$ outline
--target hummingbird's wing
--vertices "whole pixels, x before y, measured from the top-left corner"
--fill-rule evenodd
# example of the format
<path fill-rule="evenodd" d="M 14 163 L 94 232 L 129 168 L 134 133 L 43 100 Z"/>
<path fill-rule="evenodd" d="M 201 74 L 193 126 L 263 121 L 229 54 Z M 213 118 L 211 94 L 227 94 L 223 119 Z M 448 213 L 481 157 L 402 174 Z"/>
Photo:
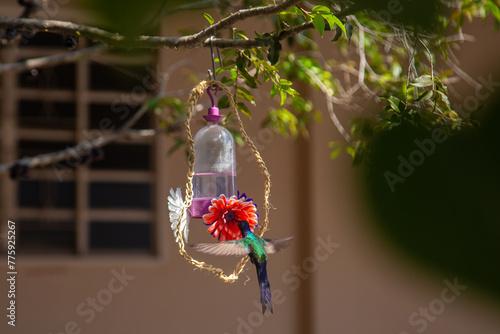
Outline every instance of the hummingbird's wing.
<path fill-rule="evenodd" d="M 177 229 L 181 213 L 184 205 L 184 201 L 182 197 L 182 193 L 180 188 L 178 187 L 176 191 L 170 188 L 170 196 L 168 196 L 168 200 L 169 218 L 171 222 L 171 227 L 173 231 L 174 237 L 176 238 L 176 242 L 178 242 Z M 183 216 L 180 226 L 181 234 L 184 239 L 184 243 L 188 241 L 189 227 L 190 214 L 186 211 Z"/>
<path fill-rule="evenodd" d="M 250 253 L 250 249 L 240 240 L 233 240 L 217 243 L 202 243 L 191 245 L 194 249 L 201 252 L 210 254 L 215 255 L 230 255 L 241 256 L 246 255 Z"/>
<path fill-rule="evenodd" d="M 287 237 L 289 238 L 275 239 L 264 239 L 266 245 L 265 247 L 267 254 L 272 254 L 277 252 L 287 247 L 291 242 L 293 238 L 294 237 Z"/>

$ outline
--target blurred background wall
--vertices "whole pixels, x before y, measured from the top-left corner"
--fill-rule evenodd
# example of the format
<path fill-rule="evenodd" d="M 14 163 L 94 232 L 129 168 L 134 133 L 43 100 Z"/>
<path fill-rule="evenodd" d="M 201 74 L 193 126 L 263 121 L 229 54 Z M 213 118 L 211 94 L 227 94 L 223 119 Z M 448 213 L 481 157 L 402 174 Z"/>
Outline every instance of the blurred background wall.
<path fill-rule="evenodd" d="M 105 150 L 106 158 L 129 166 L 106 165 L 82 166 L 63 174 L 70 190 L 51 185 L 45 193 L 43 184 L 61 183 L 54 170 L 34 171 L 31 180 L 42 180 L 37 186 L 10 180 L 6 172 L 1 174 L 3 234 L 8 220 L 19 222 L 16 293 L 17 318 L 15 328 L 7 325 L 6 313 L 8 284 L 4 278 L 1 285 L 2 333 L 256 333 L 363 333 L 495 334 L 500 332 L 500 307 L 470 287 L 464 287 L 459 276 L 442 276 L 406 260 L 405 256 L 385 242 L 384 236 L 374 227 L 362 186 L 362 171 L 352 166 L 351 158 L 342 153 L 336 160 L 330 160 L 328 142 L 343 139 L 324 114 L 323 123 L 311 125 L 309 139 L 286 139 L 260 127 L 268 93 L 263 91 L 250 120 L 244 119 L 247 130 L 256 143 L 272 175 L 272 205 L 269 238 L 296 236 L 291 247 L 269 258 L 268 268 L 275 308 L 274 315 L 261 315 L 254 269 L 248 265 L 236 283 L 225 284 L 210 274 L 196 270 L 179 256 L 168 218 L 167 199 L 169 188 L 184 187 L 187 172 L 184 152 L 178 151 L 166 157 L 172 142 L 162 135 L 143 141 L 140 147 L 125 141 L 116 149 Z M 138 96 L 135 88 L 148 71 L 132 70 L 128 66 L 144 69 L 147 65 L 161 73 L 183 58 L 189 61 L 173 73 L 166 91 L 188 90 L 197 83 L 190 73 L 199 73 L 202 78 L 211 64 L 208 50 L 162 50 L 154 53 L 85 60 L 71 68 L 58 69 L 68 76 L 68 81 L 49 85 L 41 79 L 30 86 L 28 72 L 2 77 L 2 163 L 19 157 L 19 151 L 38 152 L 49 142 L 65 145 L 82 139 L 83 133 L 108 115 L 115 100 L 127 106 L 127 96 Z M 464 44 L 458 53 L 462 68 L 472 77 L 492 75 L 498 81 L 499 36 L 494 34 L 491 25 L 476 24 L 466 26 L 466 32 L 475 36 L 476 42 Z M 29 116 L 18 114 L 21 103 L 50 103 L 54 100 L 73 105 L 75 125 L 47 140 L 48 134 L 34 125 L 18 123 Z M 263 180 L 247 149 L 238 148 L 238 188 L 262 205 Z M 122 69 L 125 76 L 135 77 L 139 82 L 120 90 L 111 89 L 104 83 L 91 81 L 108 66 Z M 169 17 L 162 25 L 162 34 L 171 35 L 178 33 L 177 28 L 186 26 L 198 29 L 205 24 L 200 13 L 189 12 Z M 80 9 L 77 1 L 58 1 L 53 19 L 91 23 L 95 20 Z M 21 51 L 3 48 L 2 62 L 36 55 L 39 46 L 33 44 Z M 190 242 L 210 242 L 209 236 L 200 220 L 192 220 Z M 69 204 L 48 203 L 39 198 L 52 192 L 76 194 Z M 238 259 L 192 255 L 231 270 Z M 1 0 L 1 15 L 14 17 L 20 13 L 15 1 Z M 121 237 L 120 228 L 147 241 L 141 242 Z M 463 96 L 474 95 L 474 88 L 463 84 L 459 89 Z M 352 115 L 339 109 L 339 117 L 345 125 Z M 305 91 L 322 107 L 324 97 Z M 46 236 L 52 228 L 62 231 L 54 240 Z M 142 123 L 145 127 L 154 126 L 156 119 L 152 115 Z M 336 47 L 326 42 L 323 52 L 332 53 Z M 23 233 L 29 240 L 23 252 Z M 144 165 L 132 161 L 141 159 L 149 161 Z M 117 245 L 105 244 L 118 238 Z M 54 118 L 60 120 L 62 116 L 55 111 Z M 198 128 L 203 124 L 199 119 L 194 126 Z M 134 247 L 121 247 L 129 241 Z M 61 247 L 50 248 L 51 241 Z M 125 183 L 129 188 L 118 188 Z"/>

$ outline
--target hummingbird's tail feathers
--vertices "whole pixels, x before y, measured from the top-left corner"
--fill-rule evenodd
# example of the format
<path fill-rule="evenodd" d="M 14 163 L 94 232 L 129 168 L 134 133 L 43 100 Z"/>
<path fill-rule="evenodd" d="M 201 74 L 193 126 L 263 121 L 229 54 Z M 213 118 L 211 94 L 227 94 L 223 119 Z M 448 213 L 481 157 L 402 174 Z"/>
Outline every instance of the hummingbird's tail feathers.
<path fill-rule="evenodd" d="M 267 273 L 267 260 L 260 263 L 256 260 L 255 263 L 257 272 L 257 276 L 260 290 L 261 298 L 262 310 L 264 314 L 267 306 L 268 306 L 272 314 L 273 312 L 272 299 L 271 295 L 270 286 Z"/>
<path fill-rule="evenodd" d="M 272 314 L 273 312 L 273 307 L 271 297 L 272 299 L 271 294 L 269 282 L 267 282 L 259 284 L 260 288 L 261 297 L 262 311 L 264 315 L 266 309 L 266 305 L 270 310 Z"/>

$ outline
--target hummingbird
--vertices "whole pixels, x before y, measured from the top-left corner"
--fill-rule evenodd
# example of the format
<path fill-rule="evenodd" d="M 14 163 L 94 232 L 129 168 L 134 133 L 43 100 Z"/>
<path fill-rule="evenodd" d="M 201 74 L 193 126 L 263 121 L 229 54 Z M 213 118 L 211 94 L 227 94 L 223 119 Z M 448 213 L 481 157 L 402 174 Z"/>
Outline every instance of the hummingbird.
<path fill-rule="evenodd" d="M 257 236 L 251 232 L 248 221 L 240 220 L 236 222 L 244 238 L 233 240 L 217 243 L 203 243 L 191 245 L 195 250 L 214 255 L 249 255 L 251 261 L 256 267 L 258 283 L 259 284 L 262 308 L 262 312 L 265 313 L 267 306 L 273 314 L 273 308 L 271 298 L 270 286 L 267 273 L 267 255 L 277 252 L 287 247 L 290 243 L 293 237 L 278 239 L 264 239 Z"/>

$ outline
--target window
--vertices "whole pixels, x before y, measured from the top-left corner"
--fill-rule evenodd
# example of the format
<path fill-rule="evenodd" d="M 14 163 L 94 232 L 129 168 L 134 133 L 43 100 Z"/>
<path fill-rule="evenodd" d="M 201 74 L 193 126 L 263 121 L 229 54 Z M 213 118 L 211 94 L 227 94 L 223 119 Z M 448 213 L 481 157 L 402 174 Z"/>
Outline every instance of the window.
<path fill-rule="evenodd" d="M 82 163 L 81 159 L 73 159 L 30 171 L 29 178 L 18 181 L 1 183 L 5 193 L 11 190 L 17 195 L 2 207 L 16 214 L 8 218 L 18 223 L 19 252 L 26 254 L 68 254 L 72 255 L 113 254 L 157 254 L 158 242 L 154 240 L 157 234 L 159 212 L 154 200 L 157 182 L 156 159 L 163 159 L 164 154 L 157 154 L 156 138 L 142 138 L 134 141 L 123 139 L 103 148 L 104 159 L 88 164 Z M 148 53 L 129 57 L 125 54 L 100 55 L 98 61 L 85 59 L 77 63 L 58 65 L 5 76 L 1 81 L 2 89 L 16 94 L 6 94 L 2 98 L 1 122 L 13 122 L 15 129 L 6 135 L 9 142 L 9 149 L 2 153 L 2 159 L 9 161 L 23 157 L 56 151 L 73 145 L 82 140 L 89 140 L 118 128 L 126 122 L 152 93 L 152 85 L 143 85 L 151 81 L 154 56 Z M 13 61 L 18 61 L 36 56 L 62 53 L 62 39 L 55 34 L 39 33 L 25 45 L 20 45 L 17 51 L 7 48 L 0 50 L 0 57 Z M 154 124 L 154 115 L 147 114 L 133 127 L 137 129 L 151 128 Z M 86 42 L 80 40 L 80 48 Z"/>

